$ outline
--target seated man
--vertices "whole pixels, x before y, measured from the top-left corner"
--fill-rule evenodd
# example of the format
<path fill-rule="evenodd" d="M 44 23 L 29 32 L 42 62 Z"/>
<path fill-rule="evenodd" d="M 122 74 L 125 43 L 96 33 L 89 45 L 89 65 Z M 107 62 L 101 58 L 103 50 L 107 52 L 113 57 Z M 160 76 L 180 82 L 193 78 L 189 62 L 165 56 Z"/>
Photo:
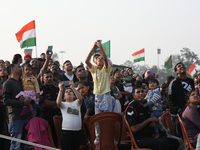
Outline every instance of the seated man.
<path fill-rule="evenodd" d="M 133 101 L 129 103 L 129 105 L 126 109 L 125 114 L 126 112 L 126 117 L 129 124 L 136 140 L 137 144 L 140 148 L 149 148 L 159 150 L 177 150 L 179 146 L 179 144 L 178 140 L 166 137 L 167 138 L 154 138 L 153 136 L 154 132 L 154 128 L 156 127 L 158 123 L 158 119 L 154 117 L 150 118 L 150 112 L 148 108 L 147 107 L 143 107 L 144 94 L 144 90 L 141 85 L 136 85 L 133 90 L 133 95 L 134 99 Z"/>

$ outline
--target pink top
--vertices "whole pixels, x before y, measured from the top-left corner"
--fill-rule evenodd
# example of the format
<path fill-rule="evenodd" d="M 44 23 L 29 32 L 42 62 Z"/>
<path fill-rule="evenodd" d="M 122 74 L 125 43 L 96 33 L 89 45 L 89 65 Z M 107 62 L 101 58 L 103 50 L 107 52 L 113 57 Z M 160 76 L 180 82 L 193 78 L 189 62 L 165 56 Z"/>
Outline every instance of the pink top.
<path fill-rule="evenodd" d="M 33 118 L 29 121 L 25 127 L 25 128 L 28 132 L 28 133 L 27 137 L 29 142 L 32 142 L 47 146 L 50 146 L 51 148 L 51 144 L 48 136 L 48 122 L 45 120 L 41 118 L 35 117 Z M 42 150 L 42 148 L 36 147 L 35 146 L 35 150 Z"/>

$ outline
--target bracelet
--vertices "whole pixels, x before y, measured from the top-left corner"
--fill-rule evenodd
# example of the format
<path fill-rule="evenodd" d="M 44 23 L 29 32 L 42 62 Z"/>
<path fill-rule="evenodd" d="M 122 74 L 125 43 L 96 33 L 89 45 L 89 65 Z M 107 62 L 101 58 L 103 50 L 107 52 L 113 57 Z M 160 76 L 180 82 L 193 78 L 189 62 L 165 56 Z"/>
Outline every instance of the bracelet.
<path fill-rule="evenodd" d="M 63 90 L 60 90 L 60 92 L 63 92 Z"/>

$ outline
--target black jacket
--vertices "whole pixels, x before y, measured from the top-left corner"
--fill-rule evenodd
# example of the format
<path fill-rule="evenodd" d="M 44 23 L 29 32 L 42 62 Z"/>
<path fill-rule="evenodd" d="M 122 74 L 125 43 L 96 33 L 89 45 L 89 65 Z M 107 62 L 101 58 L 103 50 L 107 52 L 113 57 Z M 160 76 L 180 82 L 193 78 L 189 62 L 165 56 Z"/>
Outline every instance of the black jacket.
<path fill-rule="evenodd" d="M 62 74 L 61 76 L 61 80 L 64 81 L 68 81 L 69 79 L 64 75 L 66 74 Z M 73 82 L 75 83 L 79 81 L 75 74 L 74 73 Z"/>
<path fill-rule="evenodd" d="M 193 79 L 189 78 L 188 78 L 185 80 L 183 80 L 177 77 L 176 79 L 172 80 L 170 84 L 169 83 L 168 92 L 168 100 L 170 111 L 171 113 L 176 115 L 177 113 L 181 114 L 181 111 L 182 113 L 185 107 L 186 101 L 187 101 L 185 96 L 185 92 L 189 93 L 188 92 L 194 89 L 194 83 Z M 182 85 L 181 81 L 185 82 L 186 83 L 188 84 Z"/>

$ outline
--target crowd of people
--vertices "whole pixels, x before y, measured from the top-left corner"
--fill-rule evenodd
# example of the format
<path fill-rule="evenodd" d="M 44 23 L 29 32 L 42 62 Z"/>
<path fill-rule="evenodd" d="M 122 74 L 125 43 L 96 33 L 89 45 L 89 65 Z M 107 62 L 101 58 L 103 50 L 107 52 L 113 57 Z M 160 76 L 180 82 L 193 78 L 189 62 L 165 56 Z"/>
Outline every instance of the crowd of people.
<path fill-rule="evenodd" d="M 162 84 L 156 79 L 155 75 L 151 70 L 147 70 L 141 75 L 137 74 L 130 68 L 126 70 L 122 70 L 113 67 L 111 60 L 107 57 L 103 49 L 100 41 L 96 41 L 94 44 L 85 61 L 86 67 L 82 62 L 78 67 L 74 68 L 70 60 L 66 60 L 61 68 L 59 61 L 53 61 L 51 58 L 53 52 L 47 52 L 41 54 L 40 58 L 32 58 L 30 54 L 26 53 L 23 58 L 19 53 L 13 56 L 12 62 L 0 60 L 0 95 L 1 99 L 0 108 L 0 134 L 8 135 L 15 138 L 27 140 L 27 132 L 29 141 L 33 141 L 37 139 L 37 143 L 53 147 L 58 147 L 61 143 L 61 149 L 66 150 L 78 150 L 81 144 L 87 146 L 82 127 L 82 120 L 99 113 L 108 111 L 118 113 L 124 112 L 139 147 L 160 150 L 175 150 L 184 148 L 183 138 L 177 115 L 178 113 L 182 118 L 193 147 L 200 147 L 200 138 L 199 134 L 200 130 L 199 104 L 200 100 L 200 74 L 193 79 L 186 77 L 186 68 L 182 62 L 176 64 L 174 70 L 178 77 L 170 76 L 166 77 L 166 82 Z M 160 118 L 163 112 L 170 112 L 175 131 L 175 136 L 169 135 L 168 130 L 164 135 L 160 135 L 162 124 Z M 30 146 L 14 141 L 9 142 L 8 140 L 0 139 L 1 148 L 6 150 L 31 149 Z M 35 122 L 44 121 L 33 128 L 39 128 L 47 131 L 42 134 L 52 134 L 52 140 L 30 136 L 32 129 L 30 121 Z M 56 116 L 62 116 L 62 127 L 61 142 L 59 145 L 53 117 Z M 95 145 L 99 144 L 100 130 L 98 123 L 95 123 L 96 138 L 94 142 Z M 96 53 L 99 48 L 100 52 Z M 49 136 L 42 136 L 47 138 Z"/>

